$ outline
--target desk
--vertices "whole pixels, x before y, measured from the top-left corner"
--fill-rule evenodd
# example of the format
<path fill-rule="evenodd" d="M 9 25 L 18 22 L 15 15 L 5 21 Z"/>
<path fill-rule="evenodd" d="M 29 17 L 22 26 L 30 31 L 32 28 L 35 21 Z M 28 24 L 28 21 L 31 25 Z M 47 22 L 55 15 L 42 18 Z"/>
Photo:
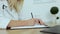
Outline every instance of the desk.
<path fill-rule="evenodd" d="M 0 30 L 0 34 L 44 34 L 39 31 L 43 29 L 21 29 L 19 30 Z"/>

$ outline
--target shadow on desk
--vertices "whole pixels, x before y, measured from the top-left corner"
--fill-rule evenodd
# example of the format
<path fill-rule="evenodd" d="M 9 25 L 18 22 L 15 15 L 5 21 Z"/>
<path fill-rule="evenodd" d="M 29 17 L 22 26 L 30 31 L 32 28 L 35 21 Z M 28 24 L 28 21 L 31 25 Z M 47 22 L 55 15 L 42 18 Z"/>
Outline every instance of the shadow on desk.
<path fill-rule="evenodd" d="M 57 25 L 50 28 L 47 28 L 39 32 L 47 33 L 56 34 L 60 34 L 60 25 Z"/>

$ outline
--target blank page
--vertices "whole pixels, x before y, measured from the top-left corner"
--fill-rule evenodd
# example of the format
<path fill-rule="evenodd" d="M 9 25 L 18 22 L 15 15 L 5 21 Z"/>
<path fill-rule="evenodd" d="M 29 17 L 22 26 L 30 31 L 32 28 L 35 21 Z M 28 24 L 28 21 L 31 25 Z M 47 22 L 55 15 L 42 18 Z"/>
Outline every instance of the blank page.
<path fill-rule="evenodd" d="M 15 27 L 11 27 L 11 29 L 21 29 L 32 28 L 44 28 L 49 26 L 41 25 L 35 25 L 33 26 L 25 26 Z"/>

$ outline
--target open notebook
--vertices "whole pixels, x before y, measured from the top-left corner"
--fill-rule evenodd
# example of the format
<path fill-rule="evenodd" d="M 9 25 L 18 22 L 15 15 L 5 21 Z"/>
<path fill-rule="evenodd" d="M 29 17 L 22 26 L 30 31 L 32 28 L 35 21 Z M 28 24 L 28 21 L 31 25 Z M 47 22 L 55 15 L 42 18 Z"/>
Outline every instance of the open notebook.
<path fill-rule="evenodd" d="M 11 27 L 11 29 L 24 29 L 35 28 L 42 28 L 49 27 L 44 25 L 40 25 L 38 24 L 37 26 L 37 24 L 33 26 L 25 26 L 15 27 Z"/>

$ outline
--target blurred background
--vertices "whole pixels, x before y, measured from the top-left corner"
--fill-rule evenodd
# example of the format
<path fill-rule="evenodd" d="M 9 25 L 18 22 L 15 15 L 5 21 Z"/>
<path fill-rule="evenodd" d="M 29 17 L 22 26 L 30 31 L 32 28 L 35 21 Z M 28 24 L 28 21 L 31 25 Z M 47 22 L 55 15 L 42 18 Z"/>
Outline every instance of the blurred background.
<path fill-rule="evenodd" d="M 60 0 L 24 0 L 24 3 L 23 8 L 20 13 L 21 13 L 20 16 L 21 18 L 19 19 L 24 20 L 32 18 L 31 13 L 32 11 L 34 18 L 38 18 L 43 20 L 46 24 L 52 24 L 52 23 L 54 19 L 55 18 L 58 18 L 56 17 L 60 18 Z M 50 13 L 50 9 L 55 6 L 58 7 L 59 11 L 56 15 L 54 18 L 54 16 Z M 0 0 L 0 9 L 1 11 L 2 7 L 3 4 L 8 5 L 7 0 Z M 59 26 L 60 24 L 60 19 L 57 19 L 56 22 Z"/>

